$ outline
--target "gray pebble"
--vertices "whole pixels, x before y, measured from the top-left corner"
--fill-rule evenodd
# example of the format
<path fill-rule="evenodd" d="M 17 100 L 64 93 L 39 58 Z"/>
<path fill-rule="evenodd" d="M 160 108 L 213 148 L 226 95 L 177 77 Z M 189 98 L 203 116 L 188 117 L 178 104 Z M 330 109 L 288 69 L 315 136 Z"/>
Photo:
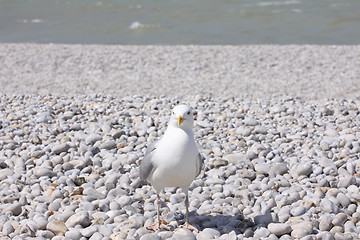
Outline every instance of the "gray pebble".
<path fill-rule="evenodd" d="M 58 211 L 61 206 L 61 199 L 54 201 L 50 203 L 48 209 L 53 212 L 54 212 Z"/>
<path fill-rule="evenodd" d="M 334 236 L 335 240 L 350 240 L 354 239 L 353 236 L 344 234 L 345 233 L 336 232 Z"/>
<path fill-rule="evenodd" d="M 258 125 L 258 122 L 254 119 L 250 117 L 246 117 L 244 121 L 244 124 L 248 126 L 254 126 Z"/>
<path fill-rule="evenodd" d="M 117 139 L 124 135 L 125 135 L 125 131 L 121 130 L 117 130 L 113 133 L 112 137 L 115 139 Z"/>
<path fill-rule="evenodd" d="M 88 212 L 87 212 L 81 211 L 83 212 L 78 212 L 75 214 L 69 217 L 65 224 L 68 228 L 71 227 L 75 227 L 76 225 L 80 225 L 85 228 L 86 227 L 88 227 L 91 223 Z"/>
<path fill-rule="evenodd" d="M 0 181 L 1 181 L 5 179 L 14 174 L 14 171 L 10 169 L 4 168 L 6 169 L 0 169 Z"/>
<path fill-rule="evenodd" d="M 82 229 L 81 232 L 82 236 L 89 238 L 90 237 L 96 232 L 98 231 L 98 227 L 95 225 L 93 225 Z"/>
<path fill-rule="evenodd" d="M 308 235 L 308 234 L 304 229 L 298 228 L 297 229 L 293 229 L 291 233 L 291 237 L 295 239 L 300 239 Z"/>
<path fill-rule="evenodd" d="M 45 239 L 52 239 L 56 236 L 55 235 L 53 232 L 46 230 L 38 230 L 36 233 L 38 237 L 43 237 Z"/>
<path fill-rule="evenodd" d="M 290 233 L 291 231 L 292 230 L 290 225 L 286 223 L 270 223 L 268 226 L 268 228 L 272 234 L 275 234 L 277 236 L 281 236 Z"/>
<path fill-rule="evenodd" d="M 75 228 L 71 228 L 70 230 L 65 233 L 65 237 L 67 237 L 73 240 L 78 240 L 82 238 L 82 235 L 79 230 Z"/>
<path fill-rule="evenodd" d="M 338 188 L 347 188 L 351 185 L 355 184 L 356 181 L 355 178 L 351 175 L 347 176 L 346 176 L 340 179 L 338 184 Z"/>
<path fill-rule="evenodd" d="M 104 236 L 100 233 L 99 232 L 95 232 L 89 239 L 90 240 L 102 240 Z"/>
<path fill-rule="evenodd" d="M 38 229 L 41 230 L 45 230 L 46 228 L 46 224 L 47 226 L 48 221 L 45 217 L 41 216 L 37 216 L 39 217 L 34 217 L 34 219 L 33 219 L 36 224 Z"/>
<path fill-rule="evenodd" d="M 66 121 L 67 120 L 71 119 L 74 115 L 75 114 L 71 111 L 65 111 L 63 114 L 62 118 Z"/>
<path fill-rule="evenodd" d="M 100 146 L 101 149 L 105 149 L 110 150 L 116 148 L 116 143 L 114 141 L 110 140 L 103 142 Z"/>
<path fill-rule="evenodd" d="M 324 217 L 320 219 L 319 225 L 319 229 L 322 231 L 328 231 L 333 227 L 332 222 L 333 219 L 329 217 Z"/>
<path fill-rule="evenodd" d="M 153 233 L 148 233 L 140 237 L 140 240 L 160 240 L 160 237 L 156 235 L 158 234 Z"/>
<path fill-rule="evenodd" d="M 323 211 L 330 213 L 337 213 L 338 211 L 338 207 L 331 201 L 325 198 L 321 200 L 320 207 Z"/>
<path fill-rule="evenodd" d="M 57 174 L 55 172 L 48 168 L 44 167 L 36 167 L 34 171 L 34 175 L 37 177 L 41 177 L 46 176 L 51 178 L 52 177 L 57 176 Z"/>
<path fill-rule="evenodd" d="M 38 151 L 35 151 L 31 153 L 31 157 L 38 158 L 39 158 L 45 154 L 46 153 L 40 150 L 36 150 Z"/>
<path fill-rule="evenodd" d="M 296 168 L 296 172 L 299 176 L 302 175 L 309 176 L 312 172 L 312 168 L 311 164 L 307 163 L 300 163 Z"/>
<path fill-rule="evenodd" d="M 220 237 L 221 233 L 218 231 L 214 229 L 210 228 L 206 228 L 204 229 L 200 232 L 197 234 L 196 239 L 199 240 L 214 239 Z"/>
<path fill-rule="evenodd" d="M 65 143 L 61 143 L 63 144 L 58 144 L 51 148 L 51 151 L 55 154 L 59 154 L 63 152 L 67 152 L 70 148 L 69 144 Z"/>
<path fill-rule="evenodd" d="M 212 123 L 211 125 L 208 121 L 197 121 L 197 126 L 204 128 L 207 128 L 212 127 Z"/>
<path fill-rule="evenodd" d="M 22 211 L 22 207 L 20 203 L 19 202 L 15 202 L 17 203 L 10 204 L 3 209 L 2 212 L 4 214 L 8 212 L 10 212 L 14 215 L 16 216 L 20 215 Z"/>
<path fill-rule="evenodd" d="M 173 237 L 174 232 L 172 231 L 160 231 L 162 232 L 158 232 L 157 234 L 160 238 L 161 239 L 171 239 L 172 235 Z"/>
<path fill-rule="evenodd" d="M 12 222 L 11 221 L 7 221 L 3 226 L 2 231 L 3 235 L 7 236 L 8 235 L 14 232 L 15 230 L 15 229 Z"/>
<path fill-rule="evenodd" d="M 120 206 L 122 208 L 125 206 L 129 205 L 131 202 L 131 198 L 128 196 L 124 195 L 120 197 L 117 201 L 117 202 Z"/>
<path fill-rule="evenodd" d="M 261 225 L 265 227 L 267 227 L 269 223 L 272 223 L 277 221 L 277 216 L 273 213 L 266 213 L 268 214 L 260 215 L 256 216 L 254 219 L 255 224 L 257 225 Z"/>
<path fill-rule="evenodd" d="M 100 141 L 102 140 L 102 136 L 98 134 L 94 133 L 93 133 L 89 135 L 88 135 L 85 140 L 86 143 L 89 144 L 93 145 L 95 142 Z"/>
<path fill-rule="evenodd" d="M 335 226 L 343 226 L 344 224 L 347 219 L 347 215 L 344 213 L 338 213 L 332 221 L 332 224 Z"/>
<path fill-rule="evenodd" d="M 269 229 L 262 227 L 258 229 L 257 229 L 254 234 L 254 238 L 257 239 L 265 238 L 269 236 L 271 233 L 271 231 Z"/>
<path fill-rule="evenodd" d="M 196 238 L 194 234 L 189 230 L 182 228 L 174 232 L 172 239 L 176 240 L 177 239 L 191 240 L 195 240 Z"/>
<path fill-rule="evenodd" d="M 76 123 L 74 124 L 70 127 L 71 132 L 72 131 L 78 131 L 82 130 L 82 128 L 80 124 Z"/>
<path fill-rule="evenodd" d="M 313 231 L 314 226 L 315 227 L 313 223 L 308 221 L 304 221 L 291 225 L 292 230 L 291 235 L 292 237 L 297 238 L 302 238 L 302 237 L 310 235 Z"/>
<path fill-rule="evenodd" d="M 286 165 L 287 164 L 281 163 L 276 163 L 271 166 L 270 173 L 271 174 L 276 176 L 277 175 L 282 175 L 288 172 L 289 169 L 288 168 Z"/>
<path fill-rule="evenodd" d="M 334 234 L 329 232 L 326 232 L 322 234 L 322 240 L 335 240 Z"/>
<path fill-rule="evenodd" d="M 109 226 L 111 225 L 107 226 L 103 225 L 99 227 L 99 232 L 104 236 L 109 236 L 113 233 L 112 232 L 113 227 Z"/>
<path fill-rule="evenodd" d="M 295 217 L 298 216 L 299 216 L 305 213 L 306 211 L 305 207 L 302 205 L 297 207 L 296 207 L 290 210 L 291 215 Z"/>

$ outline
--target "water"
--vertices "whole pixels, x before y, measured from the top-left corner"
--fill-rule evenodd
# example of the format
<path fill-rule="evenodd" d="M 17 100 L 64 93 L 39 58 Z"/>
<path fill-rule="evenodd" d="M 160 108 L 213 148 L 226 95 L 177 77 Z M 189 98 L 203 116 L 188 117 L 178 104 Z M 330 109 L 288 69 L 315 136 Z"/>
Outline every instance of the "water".
<path fill-rule="evenodd" d="M 0 42 L 63 43 L 98 44 L 267 44 L 360 44 L 360 0 L 355 0 L 210 0 L 169 0 L 165 1 L 145 0 L 72 0 L 0 0 Z"/>

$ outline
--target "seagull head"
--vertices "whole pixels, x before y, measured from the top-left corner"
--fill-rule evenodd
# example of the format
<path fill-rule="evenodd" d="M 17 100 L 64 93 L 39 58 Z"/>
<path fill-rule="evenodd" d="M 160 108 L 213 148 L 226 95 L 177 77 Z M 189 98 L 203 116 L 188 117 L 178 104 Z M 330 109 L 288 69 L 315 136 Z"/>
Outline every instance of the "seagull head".
<path fill-rule="evenodd" d="M 193 110 L 190 106 L 186 105 L 179 105 L 173 108 L 171 116 L 169 125 L 180 128 L 186 130 L 192 129 L 193 127 L 194 121 Z"/>

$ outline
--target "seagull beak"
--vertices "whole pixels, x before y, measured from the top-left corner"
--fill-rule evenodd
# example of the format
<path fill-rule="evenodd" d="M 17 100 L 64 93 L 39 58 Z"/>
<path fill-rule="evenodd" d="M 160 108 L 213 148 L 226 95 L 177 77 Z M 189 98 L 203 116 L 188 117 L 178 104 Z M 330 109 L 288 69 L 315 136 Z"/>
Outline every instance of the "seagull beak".
<path fill-rule="evenodd" d="M 180 115 L 177 119 L 178 125 L 179 127 L 181 124 L 185 119 L 186 118 L 182 118 Z"/>

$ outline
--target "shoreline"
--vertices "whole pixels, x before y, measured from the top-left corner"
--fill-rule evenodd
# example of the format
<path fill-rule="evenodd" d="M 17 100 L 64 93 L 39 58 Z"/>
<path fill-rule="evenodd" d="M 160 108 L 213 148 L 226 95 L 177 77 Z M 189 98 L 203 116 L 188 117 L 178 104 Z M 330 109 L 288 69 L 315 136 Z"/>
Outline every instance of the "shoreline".
<path fill-rule="evenodd" d="M 46 44 L 0 44 L 0 94 L 26 94 L 57 95 L 61 96 L 101 94 L 122 97 L 137 95 L 164 95 L 181 97 L 192 94 L 218 97 L 223 96 L 232 96 L 247 95 L 251 97 L 269 98 L 273 95 L 286 95 L 308 99 L 357 98 L 360 91 L 359 79 L 360 73 L 360 46 L 314 45 L 248 45 L 240 46 L 192 45 L 186 46 L 178 45 L 174 46 L 88 45 Z"/>

